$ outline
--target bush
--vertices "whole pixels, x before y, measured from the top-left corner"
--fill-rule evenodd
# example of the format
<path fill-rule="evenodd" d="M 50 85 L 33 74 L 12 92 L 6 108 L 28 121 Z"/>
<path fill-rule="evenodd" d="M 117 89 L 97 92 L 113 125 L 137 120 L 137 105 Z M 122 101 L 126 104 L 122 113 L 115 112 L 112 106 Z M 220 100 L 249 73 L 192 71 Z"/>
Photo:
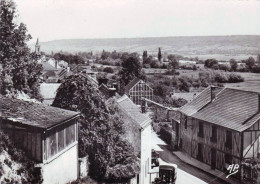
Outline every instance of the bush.
<path fill-rule="evenodd" d="M 233 73 L 232 72 L 229 76 L 229 78 L 228 82 L 231 83 L 243 82 L 244 80 L 244 78 L 240 75 Z"/>
<path fill-rule="evenodd" d="M 16 148 L 13 143 L 9 136 L 1 131 L 0 132 L 0 148 L 1 152 L 0 153 L 4 150 L 10 155 L 12 160 L 21 164 L 21 169 L 16 171 L 18 175 L 19 174 L 22 175 L 27 179 L 26 183 L 41 183 L 42 181 L 42 177 L 40 168 L 36 168 L 35 165 L 36 163 L 33 161 L 27 158 L 25 154 L 22 150 Z M 11 162 L 6 159 L 5 162 L 11 169 Z M 13 183 L 15 183 L 15 179 L 16 179 L 15 177 Z"/>
<path fill-rule="evenodd" d="M 160 132 L 160 136 L 162 139 L 163 140 L 168 144 L 171 144 L 172 136 L 170 132 L 168 130 L 170 129 L 168 128 L 161 127 Z"/>
<path fill-rule="evenodd" d="M 113 68 L 109 67 L 105 67 L 103 70 L 103 72 L 112 73 L 114 72 Z"/>

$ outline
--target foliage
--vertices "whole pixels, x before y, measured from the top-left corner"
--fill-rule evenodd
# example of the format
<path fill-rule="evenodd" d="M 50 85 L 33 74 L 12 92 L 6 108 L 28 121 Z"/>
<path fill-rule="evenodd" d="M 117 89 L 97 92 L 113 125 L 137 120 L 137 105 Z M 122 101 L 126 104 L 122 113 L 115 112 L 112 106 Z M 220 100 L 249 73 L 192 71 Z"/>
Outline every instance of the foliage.
<path fill-rule="evenodd" d="M 230 65 L 232 71 L 237 71 L 238 65 L 235 59 L 232 59 L 229 61 Z"/>
<path fill-rule="evenodd" d="M 105 67 L 103 71 L 107 73 L 114 73 L 114 72 L 113 68 L 109 67 Z"/>
<path fill-rule="evenodd" d="M 22 166 L 18 171 L 17 169 L 17 174 L 25 177 L 27 181 L 24 181 L 24 183 L 41 183 L 42 181 L 42 177 L 41 173 L 40 168 L 35 168 L 35 162 L 27 158 L 25 154 L 22 150 L 16 148 L 13 143 L 9 136 L 4 133 L 1 130 L 0 132 L 0 155 L 3 151 L 3 150 L 7 151 L 13 161 L 21 164 Z M 15 177 L 12 179 L 14 180 L 9 182 L 15 183 L 17 182 Z M 1 173 L 1 168 L 0 170 L 0 175 Z M 13 170 L 15 170 L 14 167 Z"/>
<path fill-rule="evenodd" d="M 176 74 L 174 73 L 176 73 L 176 69 L 180 68 L 179 67 L 179 62 L 175 59 L 172 60 L 171 59 L 168 65 L 168 73 Z"/>
<path fill-rule="evenodd" d="M 66 109 L 79 111 L 82 113 L 81 124 L 79 135 L 79 152 L 80 156 L 88 155 L 90 163 L 89 175 L 94 179 L 106 181 L 124 181 L 133 177 L 138 171 L 139 166 L 137 162 L 137 156 L 134 154 L 132 145 L 121 136 L 124 134 L 123 120 L 117 115 L 116 107 L 114 104 L 107 106 L 102 96 L 96 87 L 89 81 L 83 77 L 75 75 L 76 76 L 71 76 L 66 79 L 57 90 L 57 94 L 53 103 L 54 106 Z"/>
<path fill-rule="evenodd" d="M 219 62 L 215 59 L 207 59 L 205 62 L 205 67 L 210 68 L 214 67 L 213 66 L 213 65 L 217 65 L 218 63 Z"/>
<path fill-rule="evenodd" d="M 255 59 L 253 57 L 249 57 L 245 62 L 247 67 L 251 72 L 252 69 L 254 65 L 255 67 Z"/>
<path fill-rule="evenodd" d="M 65 53 L 61 52 L 57 53 L 55 53 L 53 57 L 54 57 L 55 60 L 63 60 L 67 62 L 69 64 L 83 64 L 85 63 L 85 59 L 81 56 L 82 54 L 81 55 Z"/>
<path fill-rule="evenodd" d="M 159 48 L 158 53 L 158 59 L 160 62 L 162 58 L 161 49 L 161 48 Z"/>
<path fill-rule="evenodd" d="M 3 90 L 0 91 L 4 94 L 8 91 L 16 90 L 23 91 L 30 96 L 41 100 L 41 97 L 39 93 L 39 82 L 38 80 L 42 69 L 40 65 L 36 63 L 36 59 L 34 55 L 29 53 L 31 52 L 25 43 L 31 39 L 31 35 L 27 34 L 27 29 L 24 23 L 20 23 L 18 26 L 16 23 L 16 8 L 14 2 L 11 0 L 6 1 L 1 1 L 0 4 L 0 61 L 2 62 L 3 66 L 2 74 L 1 74 L 3 82 L 2 86 Z"/>
<path fill-rule="evenodd" d="M 143 62 L 144 64 L 147 58 L 148 58 L 148 54 L 147 51 L 144 51 L 143 54 L 142 59 L 143 57 Z M 149 63 L 148 62 L 148 64 L 149 64 Z"/>
<path fill-rule="evenodd" d="M 162 139 L 163 140 L 168 144 L 171 144 L 172 136 L 171 131 L 170 133 L 169 128 L 167 128 L 161 127 L 160 130 L 160 136 Z"/>
<path fill-rule="evenodd" d="M 125 58 L 122 63 L 122 68 L 119 72 L 121 86 L 125 86 L 126 85 L 132 80 L 136 77 L 140 78 L 141 79 L 145 79 L 145 76 L 143 72 L 142 71 L 142 66 L 140 62 L 139 61 L 138 57 L 134 56 L 130 56 L 126 58 Z"/>

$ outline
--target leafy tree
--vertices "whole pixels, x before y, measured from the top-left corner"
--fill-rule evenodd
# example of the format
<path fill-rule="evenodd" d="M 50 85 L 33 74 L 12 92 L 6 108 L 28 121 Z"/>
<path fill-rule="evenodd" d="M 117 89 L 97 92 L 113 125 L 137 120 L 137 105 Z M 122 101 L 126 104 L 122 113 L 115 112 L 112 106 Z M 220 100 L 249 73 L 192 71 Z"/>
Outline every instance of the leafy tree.
<path fill-rule="evenodd" d="M 2 93 L 5 93 L 8 85 L 10 85 L 9 90 L 12 89 L 23 91 L 35 98 L 34 94 L 39 97 L 40 96 L 37 89 L 38 82 L 39 76 L 41 73 L 41 67 L 36 64 L 35 58 L 31 54 L 26 42 L 30 40 L 31 36 L 27 33 L 27 29 L 25 24 L 21 23 L 17 26 L 16 19 L 17 16 L 16 11 L 16 6 L 12 0 L 8 0 L 6 1 L 1 1 L 0 4 L 0 61 L 3 66 L 2 77 L 4 80 Z M 33 73 L 30 72 L 32 67 L 39 69 Z M 5 81 L 9 81 L 7 85 Z M 11 78 L 11 82 L 9 79 Z"/>
<path fill-rule="evenodd" d="M 109 73 L 113 73 L 114 72 L 113 68 L 109 67 L 105 67 L 103 71 Z"/>
<path fill-rule="evenodd" d="M 123 121 L 118 115 L 116 106 L 113 102 L 107 106 L 105 101 L 96 87 L 87 79 L 76 74 L 75 76 L 71 76 L 66 79 L 57 90 L 57 94 L 53 103 L 53 106 L 76 111 L 80 111 L 82 115 L 80 122 L 81 124 L 79 132 L 79 155 L 82 156 L 88 155 L 90 164 L 89 174 L 92 178 L 103 181 L 115 182 L 126 181 L 135 176 L 139 170 L 139 165 L 137 161 L 137 157 L 133 151 L 133 147 L 123 136 L 125 129 Z"/>
<path fill-rule="evenodd" d="M 127 85 L 128 83 L 136 77 L 143 79 L 145 78 L 144 74 L 142 72 L 142 66 L 140 62 L 139 61 L 138 57 L 133 56 L 129 56 L 129 57 L 124 60 L 123 60 L 122 64 L 122 68 L 119 73 L 121 86 Z"/>
<path fill-rule="evenodd" d="M 238 66 L 238 65 L 235 59 L 232 59 L 228 62 L 230 62 L 230 66 L 232 71 L 236 71 Z"/>
<path fill-rule="evenodd" d="M 111 58 L 114 59 L 114 60 L 119 58 L 119 55 L 116 51 L 115 49 L 111 54 Z"/>
<path fill-rule="evenodd" d="M 159 46 L 158 55 L 158 59 L 161 63 L 162 56 L 161 52 L 161 48 Z"/>
<path fill-rule="evenodd" d="M 218 61 L 215 59 L 207 59 L 205 62 L 204 66 L 208 68 L 212 68 L 214 66 L 218 65 Z"/>
<path fill-rule="evenodd" d="M 104 60 L 110 57 L 111 56 L 110 52 L 105 52 L 107 51 L 103 50 L 101 55 L 101 59 Z"/>
<path fill-rule="evenodd" d="M 172 60 L 171 59 L 168 65 L 168 72 L 172 74 L 175 74 L 176 73 L 176 69 L 180 68 L 179 67 L 179 62 L 175 59 Z"/>
<path fill-rule="evenodd" d="M 248 71 L 252 71 L 253 66 L 255 66 L 255 59 L 252 57 L 250 57 L 245 61 L 247 68 L 250 70 Z"/>
<path fill-rule="evenodd" d="M 147 57 L 144 61 L 143 59 L 143 64 L 151 64 L 153 60 L 152 56 Z"/>
<path fill-rule="evenodd" d="M 143 54 L 143 58 L 142 56 L 143 60 L 143 64 L 145 62 L 148 57 L 147 51 L 144 51 Z"/>

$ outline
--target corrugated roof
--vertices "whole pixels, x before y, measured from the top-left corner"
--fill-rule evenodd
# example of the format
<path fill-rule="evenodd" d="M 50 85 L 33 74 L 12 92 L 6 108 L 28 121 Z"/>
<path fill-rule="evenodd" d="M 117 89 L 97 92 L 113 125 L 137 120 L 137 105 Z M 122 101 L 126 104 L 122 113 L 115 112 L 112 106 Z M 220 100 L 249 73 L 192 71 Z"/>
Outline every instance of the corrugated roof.
<path fill-rule="evenodd" d="M 140 125 L 141 128 L 145 128 L 147 126 L 151 123 L 151 119 L 143 114 L 142 114 L 140 109 L 137 105 L 132 102 L 130 98 L 127 98 L 129 97 L 125 95 L 118 99 L 117 98 L 117 102 L 119 105 L 120 109 L 121 109 L 131 118 L 139 125 Z"/>
<path fill-rule="evenodd" d="M 62 109 L 58 108 L 35 103 L 27 102 L 21 100 L 8 98 L 1 95 L 0 96 L 0 118 L 3 119 L 8 119 L 15 122 L 35 127 L 46 129 L 61 123 L 74 117 L 80 114 L 80 113 L 72 111 Z"/>
<path fill-rule="evenodd" d="M 130 89 L 137 84 L 140 80 L 139 78 L 135 77 L 133 80 L 128 83 L 125 87 L 125 93 L 127 93 L 128 94 Z"/>
<path fill-rule="evenodd" d="M 201 109 L 197 108 L 193 108 L 192 110 L 188 111 L 191 116 L 192 117 L 208 122 L 222 126 L 231 129 L 238 131 L 244 131 L 255 123 L 259 118 L 259 94 L 255 92 L 252 92 L 227 88 L 222 89 L 215 97 L 212 102 L 209 103 Z M 207 95 L 204 95 L 204 101 L 202 96 L 197 100 L 200 104 L 204 104 L 209 101 L 209 98 L 210 88 L 207 88 L 203 93 Z M 195 107 L 195 99 L 193 103 Z M 186 112 L 187 107 L 185 107 Z"/>

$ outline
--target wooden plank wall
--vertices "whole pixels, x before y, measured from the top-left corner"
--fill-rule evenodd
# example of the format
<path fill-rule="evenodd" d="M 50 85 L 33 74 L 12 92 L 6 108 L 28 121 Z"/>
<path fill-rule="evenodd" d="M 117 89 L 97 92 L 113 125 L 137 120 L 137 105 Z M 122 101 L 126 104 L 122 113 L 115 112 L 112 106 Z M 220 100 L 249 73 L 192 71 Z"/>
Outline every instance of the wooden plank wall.
<path fill-rule="evenodd" d="M 13 126 L 12 126 L 6 125 L 8 126 L 4 126 L 0 127 L 4 130 L 4 132 L 8 134 L 9 136 L 13 141 L 16 147 L 17 147 L 25 151 L 28 157 L 40 162 L 42 161 L 42 157 L 41 146 L 42 146 L 41 141 L 41 133 L 35 132 L 32 130 L 30 130 Z"/>
<path fill-rule="evenodd" d="M 193 158 L 197 158 L 198 150 L 198 143 L 202 143 L 202 152 L 203 162 L 211 166 L 211 148 L 214 148 L 216 151 L 216 169 L 223 170 L 225 166 L 225 154 L 231 154 L 234 159 L 233 161 L 238 161 L 234 158 L 240 159 L 241 141 L 240 133 L 235 131 L 228 130 L 232 132 L 232 140 L 228 140 L 232 142 L 232 149 L 227 148 L 225 144 L 226 144 L 226 133 L 227 129 L 221 126 L 217 126 L 217 142 L 215 143 L 211 141 L 212 132 L 212 128 L 213 124 L 205 122 L 203 122 L 203 132 L 204 136 L 202 138 L 198 136 L 199 128 L 199 120 L 189 117 L 187 119 L 187 129 L 185 129 L 184 116 L 185 115 L 181 115 L 181 134 L 182 146 L 181 150 L 187 153 L 193 157 Z"/>

